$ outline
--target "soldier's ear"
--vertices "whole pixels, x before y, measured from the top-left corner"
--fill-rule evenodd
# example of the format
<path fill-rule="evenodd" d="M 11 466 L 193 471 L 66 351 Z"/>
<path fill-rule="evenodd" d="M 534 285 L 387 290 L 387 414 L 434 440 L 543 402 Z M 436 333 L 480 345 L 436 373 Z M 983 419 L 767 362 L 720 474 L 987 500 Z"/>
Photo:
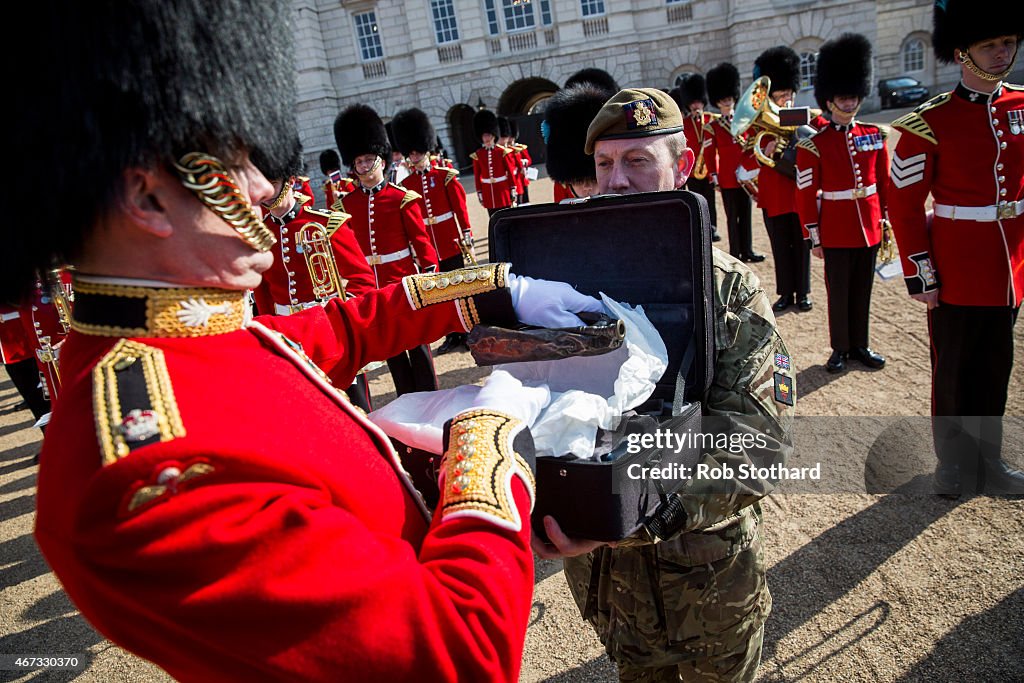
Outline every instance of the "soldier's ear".
<path fill-rule="evenodd" d="M 675 168 L 674 189 L 678 189 L 682 188 L 692 171 L 695 161 L 695 156 L 693 150 L 687 147 L 683 152 Z"/>
<path fill-rule="evenodd" d="M 121 210 L 134 226 L 157 237 L 169 237 L 173 231 L 173 226 L 168 213 L 168 207 L 173 197 L 172 190 L 186 191 L 171 174 L 163 170 L 140 168 L 128 168 L 123 175 L 123 190 L 120 205 Z M 176 188 L 168 187 L 168 182 L 175 183 Z"/>

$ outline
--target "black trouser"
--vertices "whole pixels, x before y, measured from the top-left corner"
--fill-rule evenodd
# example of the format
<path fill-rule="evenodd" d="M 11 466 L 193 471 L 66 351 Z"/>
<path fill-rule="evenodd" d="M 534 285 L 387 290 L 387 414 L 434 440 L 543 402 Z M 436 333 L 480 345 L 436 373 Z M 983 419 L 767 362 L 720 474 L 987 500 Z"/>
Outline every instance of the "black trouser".
<path fill-rule="evenodd" d="M 856 248 L 824 248 L 825 279 L 827 291 L 829 325 L 831 345 L 834 350 L 844 352 L 869 346 L 869 313 L 876 258 L 879 246 Z"/>
<path fill-rule="evenodd" d="M 749 195 L 741 188 L 730 189 L 722 188 L 723 207 L 725 211 L 730 254 L 739 259 L 752 253 L 751 212 L 751 201 Z"/>
<path fill-rule="evenodd" d="M 438 388 L 437 380 L 429 347 L 425 345 L 421 345 L 398 354 L 386 361 L 396 388 L 397 395 L 420 391 L 432 391 Z"/>
<path fill-rule="evenodd" d="M 530 200 L 529 199 L 529 191 L 528 186 L 524 185 L 523 192 L 519 199 L 519 204 L 528 204 Z"/>
<path fill-rule="evenodd" d="M 711 228 L 713 233 L 717 233 L 717 214 L 715 193 L 715 189 L 709 178 L 699 179 L 690 177 L 685 184 L 686 189 L 694 192 L 704 197 L 707 202 L 709 210 Z"/>
<path fill-rule="evenodd" d="M 352 385 L 345 389 L 346 394 L 352 403 L 368 413 L 372 411 L 372 405 L 370 393 L 366 375 L 361 373 L 357 375 Z"/>
<path fill-rule="evenodd" d="M 999 458 L 1002 439 L 1002 417 L 1005 411 L 1014 350 L 1013 330 L 1020 308 L 942 304 L 927 313 L 931 343 L 933 436 L 937 458 L 952 464 L 967 465 L 979 455 L 983 458 Z"/>
<path fill-rule="evenodd" d="M 50 401 L 45 398 L 41 385 L 41 379 L 37 363 L 33 357 L 18 362 L 4 366 L 12 382 L 34 416 L 37 420 L 50 411 Z"/>
<path fill-rule="evenodd" d="M 798 300 L 811 292 L 810 274 L 810 242 L 803 238 L 799 217 L 795 212 L 770 217 L 763 211 L 764 219 L 771 245 L 775 266 L 775 274 L 777 294 L 781 296 L 795 296 Z"/>

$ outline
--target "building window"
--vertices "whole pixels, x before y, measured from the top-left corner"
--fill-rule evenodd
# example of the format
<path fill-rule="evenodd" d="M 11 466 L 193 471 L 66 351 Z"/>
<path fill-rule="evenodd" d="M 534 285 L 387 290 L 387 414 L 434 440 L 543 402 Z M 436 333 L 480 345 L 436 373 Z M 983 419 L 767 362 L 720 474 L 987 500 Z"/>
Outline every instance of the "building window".
<path fill-rule="evenodd" d="M 549 26 L 553 23 L 553 21 L 550 4 L 550 0 L 539 0 L 542 25 Z M 603 0 L 599 3 L 603 6 Z"/>
<path fill-rule="evenodd" d="M 500 31 L 498 21 L 498 17 L 495 4 L 495 0 L 485 0 L 485 13 L 487 18 L 488 30 L 489 35 L 498 35 Z"/>
<path fill-rule="evenodd" d="M 923 40 L 915 38 L 905 43 L 902 50 L 903 68 L 904 72 L 911 72 L 922 71 L 924 68 L 924 62 L 925 46 Z"/>
<path fill-rule="evenodd" d="M 453 0 L 431 0 L 431 8 L 437 44 L 442 44 L 459 41 L 459 36 L 455 12 L 453 5 Z"/>
<path fill-rule="evenodd" d="M 691 1 L 692 0 L 666 0 L 666 4 L 669 5 L 675 5 L 687 3 Z"/>
<path fill-rule="evenodd" d="M 505 24 L 505 30 L 510 32 L 529 29 L 535 27 L 535 21 L 532 0 L 502 0 L 502 6 Z"/>
<path fill-rule="evenodd" d="M 581 13 L 583 17 L 590 17 L 603 15 L 605 12 L 605 4 L 603 0 L 581 0 Z"/>
<path fill-rule="evenodd" d="M 371 61 L 383 58 L 383 51 L 377 22 L 375 16 L 375 12 L 371 11 L 354 15 L 357 34 L 357 39 L 363 61 Z"/>
<path fill-rule="evenodd" d="M 799 54 L 800 60 L 800 76 L 802 85 L 802 89 L 813 88 L 816 78 L 816 66 L 817 52 L 803 52 Z"/>

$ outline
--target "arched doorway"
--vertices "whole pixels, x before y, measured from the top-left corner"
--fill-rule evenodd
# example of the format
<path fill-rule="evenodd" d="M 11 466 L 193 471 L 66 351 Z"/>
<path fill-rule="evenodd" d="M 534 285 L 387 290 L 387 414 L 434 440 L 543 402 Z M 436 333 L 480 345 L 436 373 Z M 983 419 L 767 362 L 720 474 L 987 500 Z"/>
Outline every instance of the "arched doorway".
<path fill-rule="evenodd" d="M 472 163 L 469 155 L 476 149 L 478 145 L 473 128 L 473 120 L 474 112 L 473 108 L 466 104 L 456 104 L 448 111 L 447 118 L 452 147 L 451 151 L 456 164 L 461 172 L 471 169 Z"/>
<path fill-rule="evenodd" d="M 507 87 L 499 99 L 497 113 L 515 121 L 519 130 L 519 142 L 529 146 L 531 158 L 536 165 L 546 162 L 546 148 L 540 130 L 540 125 L 543 118 L 542 103 L 560 89 L 558 85 L 549 80 L 536 77 L 530 77 L 513 82 Z"/>

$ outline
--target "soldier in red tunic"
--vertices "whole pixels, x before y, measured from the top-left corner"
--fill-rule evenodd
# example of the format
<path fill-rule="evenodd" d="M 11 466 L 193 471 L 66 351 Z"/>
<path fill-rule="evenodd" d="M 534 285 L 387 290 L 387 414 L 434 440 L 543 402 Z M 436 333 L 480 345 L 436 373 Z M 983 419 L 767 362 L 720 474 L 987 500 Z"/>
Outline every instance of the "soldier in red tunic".
<path fill-rule="evenodd" d="M 333 298 L 359 296 L 376 288 L 373 274 L 366 262 L 353 233 L 346 224 L 351 217 L 341 212 L 312 209 L 306 196 L 294 193 L 293 177 L 301 162 L 298 156 L 288 169 L 271 169 L 257 157 L 256 165 L 271 182 L 275 192 L 273 199 L 264 205 L 264 221 L 276 239 L 274 264 L 263 274 L 262 283 L 253 291 L 258 312 L 265 315 L 290 315 L 315 306 L 323 306 Z M 359 373 L 354 382 L 345 389 L 353 403 L 367 412 L 372 409 L 369 389 L 365 373 Z M 345 377 L 332 377 L 336 385 L 344 386 Z"/>
<path fill-rule="evenodd" d="M 687 180 L 685 188 L 704 197 L 708 204 L 712 233 L 712 240 L 716 242 L 722 240 L 717 230 L 717 210 L 714 184 L 710 175 L 705 157 L 705 150 L 713 145 L 710 139 L 713 134 L 708 126 L 718 116 L 704 111 L 709 103 L 704 75 L 692 74 L 683 80 L 679 87 L 671 92 L 685 117 L 684 128 L 688 146 L 695 151 L 697 157 L 693 171 Z"/>
<path fill-rule="evenodd" d="M 884 131 L 878 126 L 855 120 L 856 114 L 871 88 L 871 45 L 861 34 L 846 34 L 821 46 L 814 94 L 830 109 L 832 122 L 818 133 L 797 143 L 797 198 L 804 237 L 810 240 L 814 255 L 824 259 L 832 353 L 825 367 L 830 372 L 841 372 L 850 357 L 873 369 L 884 368 L 885 358 L 870 349 L 869 340 L 870 301 L 876 261 L 885 217 L 889 173 Z"/>
<path fill-rule="evenodd" d="M 741 164 L 743 153 L 742 145 L 732 136 L 731 129 L 733 110 L 740 95 L 740 82 L 738 70 L 732 64 L 722 63 L 708 71 L 706 83 L 710 101 L 722 114 L 708 124 L 708 134 L 704 139 L 704 157 L 712 182 L 721 192 L 725 214 L 730 254 L 741 260 L 749 262 L 761 262 L 765 257 L 752 251 L 751 198 L 748 190 L 744 189 L 740 182 Z"/>
<path fill-rule="evenodd" d="M 438 267 L 437 253 L 425 228 L 418 193 L 388 182 L 385 177 L 386 160 L 391 158 L 391 149 L 385 127 L 378 115 L 367 105 L 354 105 L 339 113 L 334 125 L 336 143 L 345 164 L 352 168 L 359 181 L 359 188 L 343 197 L 334 208 L 352 216 L 349 222 L 367 262 L 372 269 L 377 288 L 392 284 L 411 274 L 436 271 Z M 402 351 L 387 360 L 397 394 L 437 389 L 437 381 L 429 346 L 421 344 Z"/>
<path fill-rule="evenodd" d="M 481 147 L 470 155 L 473 162 L 475 184 L 478 198 L 490 215 L 499 210 L 515 205 L 516 199 L 515 175 L 516 169 L 512 150 L 497 144 L 500 136 L 497 117 L 490 111 L 484 110 L 476 113 L 474 117 L 474 129 L 477 136 L 481 141 Z"/>
<path fill-rule="evenodd" d="M 555 202 L 565 199 L 584 198 L 598 193 L 594 157 L 585 153 L 584 148 L 590 123 L 604 105 L 615 93 L 585 82 L 579 85 L 561 90 L 546 101 L 544 119 L 541 127 L 547 147 L 547 172 L 556 184 Z"/>
<path fill-rule="evenodd" d="M 1018 54 L 1024 20 L 1020 4 L 994 6 L 950 0 L 935 8 L 933 43 L 937 59 L 961 66 L 961 81 L 952 92 L 940 94 L 892 124 L 901 133 L 892 158 L 889 209 L 910 296 L 927 304 L 931 342 L 933 431 L 938 462 L 935 478 L 937 492 L 947 495 L 970 494 L 976 490 L 994 494 L 1024 494 L 1024 474 L 1009 468 L 1001 458 L 1002 423 L 1013 360 L 1013 330 L 1024 293 L 1024 88 L 1005 82 Z M 934 214 L 929 222 L 925 206 L 929 193 L 934 201 Z"/>
<path fill-rule="evenodd" d="M 439 258 L 440 271 L 452 270 L 474 264 L 476 259 L 465 259 L 464 250 L 472 255 L 473 239 L 466 202 L 466 192 L 459 180 L 457 171 L 432 165 L 429 152 L 436 141 L 436 133 L 426 114 L 417 108 L 399 111 L 392 120 L 394 140 L 412 172 L 401 182 L 406 190 L 416 193 L 428 234 Z M 443 354 L 465 344 L 465 334 L 451 333 L 436 353 Z"/>
<path fill-rule="evenodd" d="M 325 179 L 323 190 L 326 202 L 325 206 L 331 209 L 343 196 L 356 188 L 356 182 L 351 178 L 344 175 L 341 170 L 341 162 L 336 150 L 328 149 L 321 152 L 319 159 L 320 167 Z"/>
<path fill-rule="evenodd" d="M 518 170 L 522 188 L 519 198 L 518 205 L 525 205 L 529 203 L 529 186 L 531 181 L 528 173 L 532 165 L 532 158 L 528 150 L 528 146 L 518 142 L 519 132 L 518 122 L 512 118 L 508 119 L 509 125 L 509 136 L 507 146 L 510 146 L 516 153 L 519 164 Z"/>
<path fill-rule="evenodd" d="M 40 90 L 33 107 L 11 107 L 20 136 L 11 143 L 32 177 L 68 155 L 62 138 L 79 141 L 76 164 L 65 165 L 51 207 L 63 220 L 0 251 L 0 298 L 19 298 L 57 253 L 71 254 L 77 280 L 73 326 L 62 353 L 63 391 L 48 429 L 38 477 L 35 540 L 76 607 L 106 638 L 160 666 L 178 681 L 517 681 L 534 580 L 528 518 L 533 490 L 529 425 L 547 398 L 508 380 L 489 383 L 477 409 L 454 416 L 447 428 L 440 501 L 432 519 L 401 469 L 389 440 L 324 379 L 323 370 L 355 373 L 366 361 L 479 322 L 542 324 L 574 290 L 549 283 L 524 288 L 502 263 L 439 275 L 415 275 L 347 302 L 339 298 L 297 314 L 247 320 L 246 294 L 273 261 L 273 240 L 252 206 L 273 197 L 272 186 L 251 163 L 249 152 L 258 149 L 272 165 L 287 163 L 297 138 L 289 2 L 151 2 L 20 6 L 10 19 L 37 28 L 76 58 L 51 60 L 9 84 L 24 91 L 36 77 L 61 86 Z M 39 210 L 13 208 L 10 226 L 26 226 Z M 578 311 L 597 302 L 580 296 L 567 305 Z M 580 321 L 554 315 L 555 326 Z"/>

